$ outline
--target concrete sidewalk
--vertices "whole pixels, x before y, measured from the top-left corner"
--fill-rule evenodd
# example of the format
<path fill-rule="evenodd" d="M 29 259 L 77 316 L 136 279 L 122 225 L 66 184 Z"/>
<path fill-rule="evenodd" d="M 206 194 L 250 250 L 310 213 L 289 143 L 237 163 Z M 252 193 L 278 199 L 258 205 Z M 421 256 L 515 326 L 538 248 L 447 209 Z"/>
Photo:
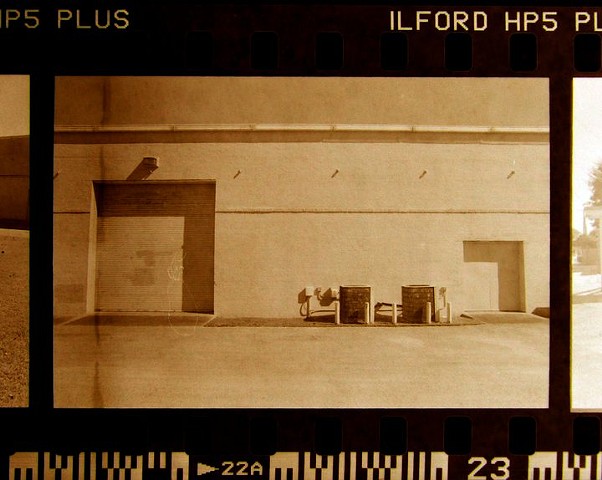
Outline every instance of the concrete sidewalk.
<path fill-rule="evenodd" d="M 602 301 L 601 278 L 595 265 L 585 266 L 584 265 L 573 266 L 572 283 L 571 356 L 571 406 L 573 410 L 590 411 L 599 411 L 602 407 Z"/>
<path fill-rule="evenodd" d="M 204 328 L 199 325 L 178 324 L 165 318 L 152 326 L 78 325 L 74 323 L 55 326 L 55 407 L 93 407 L 216 408 L 237 407 L 294 408 L 437 408 L 441 407 L 496 408 L 545 408 L 548 404 L 549 331 L 547 322 L 469 325 L 458 328 L 323 328 L 248 327 Z"/>

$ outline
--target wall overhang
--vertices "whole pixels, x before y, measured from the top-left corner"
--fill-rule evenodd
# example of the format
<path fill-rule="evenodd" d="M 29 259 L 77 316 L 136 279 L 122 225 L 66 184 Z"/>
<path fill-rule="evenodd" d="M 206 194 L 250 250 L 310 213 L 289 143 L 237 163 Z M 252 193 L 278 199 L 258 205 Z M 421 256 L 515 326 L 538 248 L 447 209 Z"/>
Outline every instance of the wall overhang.
<path fill-rule="evenodd" d="M 78 125 L 74 126 L 56 125 L 55 130 L 55 143 L 60 144 L 109 144 L 132 143 L 226 143 L 347 142 L 404 143 L 497 144 L 549 144 L 549 128 L 543 127 L 440 126 L 418 125 L 332 124 L 252 124 L 204 125 L 142 125 Z"/>

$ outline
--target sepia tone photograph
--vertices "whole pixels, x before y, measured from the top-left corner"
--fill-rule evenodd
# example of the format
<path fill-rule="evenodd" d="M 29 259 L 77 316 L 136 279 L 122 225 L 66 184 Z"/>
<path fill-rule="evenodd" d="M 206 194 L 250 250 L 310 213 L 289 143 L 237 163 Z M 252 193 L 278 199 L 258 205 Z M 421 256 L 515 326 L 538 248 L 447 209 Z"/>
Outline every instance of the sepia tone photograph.
<path fill-rule="evenodd" d="M 547 79 L 473 78 L 57 77 L 55 86 L 54 231 L 54 397 L 55 407 L 98 408 L 547 408 L 549 393 L 549 265 L 550 261 L 549 90 Z"/>
<path fill-rule="evenodd" d="M 29 229 L 29 123 L 30 116 L 29 77 L 0 75 L 0 407 L 27 407 L 29 403 Z"/>
<path fill-rule="evenodd" d="M 573 80 L 573 160 L 572 197 L 572 279 L 571 358 L 571 405 L 573 410 L 599 410 L 602 406 L 602 349 L 600 345 L 602 338 L 602 329 L 600 323 L 602 316 L 602 239 L 600 235 L 600 220 L 602 216 L 602 99 L 602 78 L 581 78 Z"/>

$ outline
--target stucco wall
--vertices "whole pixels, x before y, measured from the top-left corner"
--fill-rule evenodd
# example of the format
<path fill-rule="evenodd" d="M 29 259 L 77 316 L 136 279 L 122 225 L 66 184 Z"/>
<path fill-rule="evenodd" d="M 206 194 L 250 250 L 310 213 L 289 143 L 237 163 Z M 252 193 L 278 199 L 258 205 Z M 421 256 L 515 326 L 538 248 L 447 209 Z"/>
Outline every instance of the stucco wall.
<path fill-rule="evenodd" d="M 445 78 L 261 78 L 61 77 L 56 80 L 55 219 L 55 314 L 77 315 L 94 309 L 95 221 L 92 181 L 140 178 L 138 170 L 144 156 L 159 157 L 159 167 L 148 180 L 216 180 L 215 246 L 215 313 L 230 316 L 299 316 L 298 293 L 307 285 L 327 287 L 350 283 L 373 285 L 375 300 L 400 301 L 400 286 L 409 283 L 428 283 L 448 288 L 448 299 L 462 311 L 466 286 L 462 278 L 464 240 L 523 241 L 525 272 L 525 310 L 548 305 L 549 263 L 549 149 L 545 130 L 549 124 L 547 79 Z M 331 126 L 354 126 L 355 131 L 328 131 Z M 413 127 L 438 126 L 425 135 Z M 270 126 L 267 131 L 254 131 L 257 126 Z M 206 128 L 225 125 L 227 131 Z M 494 130 L 510 127 L 503 135 Z"/>
<path fill-rule="evenodd" d="M 216 211 L 248 209 L 320 209 L 337 210 L 356 209 L 429 210 L 534 210 L 547 211 L 549 207 L 548 145 L 395 144 L 333 143 L 267 143 L 263 144 L 225 144 L 57 145 L 55 152 L 55 207 L 60 211 L 89 211 L 89 180 L 125 180 L 147 155 L 158 157 L 160 167 L 148 178 L 154 180 L 187 179 L 216 179 L 217 183 Z"/>
<path fill-rule="evenodd" d="M 55 168 L 60 173 L 55 180 L 55 294 L 57 315 L 77 315 L 93 309 L 93 287 L 88 265 L 93 263 L 93 248 L 89 248 L 91 196 L 93 180 L 125 180 L 146 155 L 159 157 L 160 166 L 149 178 L 153 180 L 216 179 L 215 284 L 215 313 L 230 316 L 299 316 L 298 292 L 308 285 L 327 287 L 345 284 L 372 284 L 376 300 L 400 300 L 400 286 L 406 283 L 426 283 L 448 287 L 448 298 L 461 312 L 464 298 L 462 276 L 463 240 L 503 240 L 524 242 L 525 260 L 526 310 L 548 305 L 549 263 L 549 186 L 548 146 L 511 144 L 323 143 L 289 143 L 56 145 Z"/>

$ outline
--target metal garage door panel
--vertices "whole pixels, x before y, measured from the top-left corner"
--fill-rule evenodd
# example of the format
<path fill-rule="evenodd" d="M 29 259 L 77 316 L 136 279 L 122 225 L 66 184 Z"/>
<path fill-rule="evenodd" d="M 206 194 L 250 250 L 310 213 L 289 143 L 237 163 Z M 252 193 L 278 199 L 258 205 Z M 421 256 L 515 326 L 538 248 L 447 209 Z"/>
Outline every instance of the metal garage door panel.
<path fill-rule="evenodd" d="M 184 217 L 149 217 L 98 217 L 97 272 L 96 304 L 99 311 L 181 311 L 182 307 Z"/>

